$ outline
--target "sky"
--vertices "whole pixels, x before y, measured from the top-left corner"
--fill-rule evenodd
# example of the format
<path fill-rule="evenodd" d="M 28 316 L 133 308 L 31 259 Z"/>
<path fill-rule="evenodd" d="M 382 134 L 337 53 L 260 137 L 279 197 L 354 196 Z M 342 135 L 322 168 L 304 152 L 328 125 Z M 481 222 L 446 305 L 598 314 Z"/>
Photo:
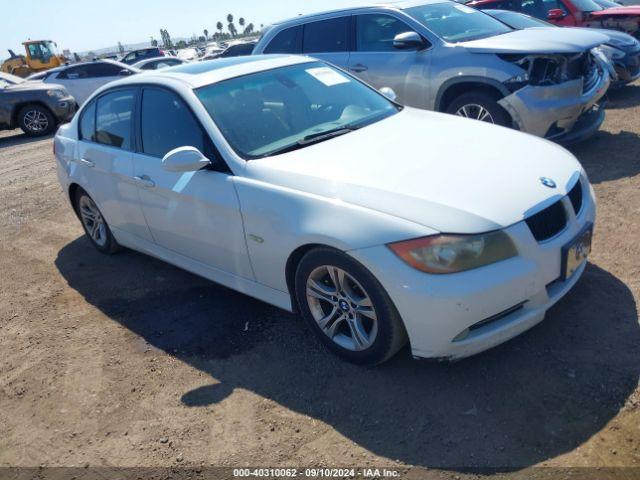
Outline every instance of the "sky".
<path fill-rule="evenodd" d="M 80 52 L 114 46 L 120 41 L 124 44 L 149 41 L 151 36 L 160 40 L 159 28 L 166 28 L 173 38 L 200 36 L 206 27 L 210 33 L 215 33 L 217 21 L 221 21 L 227 28 L 226 16 L 230 13 L 234 15 L 234 24 L 241 17 L 258 28 L 262 24 L 267 25 L 272 22 L 302 14 L 375 2 L 363 0 L 306 0 L 297 2 L 289 0 L 102 0 L 0 0 L 0 10 L 4 19 L 0 33 L 0 59 L 8 56 L 7 49 L 11 48 L 17 53 L 24 53 L 21 41 L 47 39 L 56 41 L 60 48 Z"/>

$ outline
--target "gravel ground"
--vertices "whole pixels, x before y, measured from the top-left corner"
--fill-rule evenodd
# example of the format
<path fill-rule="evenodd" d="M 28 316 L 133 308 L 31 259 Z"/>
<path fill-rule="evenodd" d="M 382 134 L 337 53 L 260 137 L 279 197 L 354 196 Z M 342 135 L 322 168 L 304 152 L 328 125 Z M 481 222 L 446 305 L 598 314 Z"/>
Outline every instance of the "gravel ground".
<path fill-rule="evenodd" d="M 59 188 L 55 174 L 51 138 L 31 140 L 16 131 L 0 133 L 0 466 L 295 466 L 383 466 L 453 478 L 472 476 L 486 467 L 505 469 L 517 476 L 552 471 L 534 467 L 640 467 L 640 329 L 637 303 L 640 289 L 640 84 L 611 95 L 606 122 L 598 136 L 571 149 L 587 169 L 599 201 L 593 255 L 583 279 L 540 325 L 507 344 L 461 362 L 449 364 L 412 360 L 407 349 L 381 368 L 365 369 L 346 364 L 325 352 L 299 318 L 138 253 L 127 251 L 110 258 L 91 249 Z M 639 478 L 640 470 L 618 469 L 612 475 Z"/>

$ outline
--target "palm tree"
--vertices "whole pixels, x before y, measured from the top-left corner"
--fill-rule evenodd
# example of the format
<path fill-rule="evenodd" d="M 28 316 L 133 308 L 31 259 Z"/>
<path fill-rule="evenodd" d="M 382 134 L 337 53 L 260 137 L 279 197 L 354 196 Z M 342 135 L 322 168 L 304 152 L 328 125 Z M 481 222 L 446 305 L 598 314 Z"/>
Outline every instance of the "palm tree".
<path fill-rule="evenodd" d="M 245 19 L 242 17 L 240 17 L 239 20 L 239 24 L 242 28 L 245 24 Z"/>
<path fill-rule="evenodd" d="M 229 14 L 228 13 L 227 18 L 228 23 L 233 23 L 233 20 L 234 18 L 232 14 Z"/>
<path fill-rule="evenodd" d="M 207 41 L 209 40 L 209 36 L 208 33 L 209 35 L 208 29 L 205 28 L 203 32 L 205 37 L 206 42 Z"/>
<path fill-rule="evenodd" d="M 254 27 L 253 23 L 249 23 L 246 27 L 244 31 L 245 34 L 249 34 L 253 33 L 254 29 Z"/>
<path fill-rule="evenodd" d="M 222 33 L 224 26 L 222 22 L 218 21 L 216 25 L 217 30 L 221 33 L 219 34 L 222 35 Z"/>

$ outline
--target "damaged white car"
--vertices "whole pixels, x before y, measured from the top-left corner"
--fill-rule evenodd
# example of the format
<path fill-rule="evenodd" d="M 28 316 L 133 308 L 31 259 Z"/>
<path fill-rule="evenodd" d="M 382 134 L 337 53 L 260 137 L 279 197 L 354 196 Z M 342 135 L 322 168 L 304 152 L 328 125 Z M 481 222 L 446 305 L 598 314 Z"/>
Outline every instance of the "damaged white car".
<path fill-rule="evenodd" d="M 389 87 L 396 93 L 398 102 L 408 106 L 451 113 L 514 128 L 562 143 L 568 143 L 586 138 L 597 130 L 604 119 L 604 110 L 597 104 L 609 88 L 611 67 L 596 47 L 607 42 L 607 37 L 595 32 L 549 28 L 540 28 L 517 31 L 481 11 L 453 2 L 438 0 L 399 2 L 392 5 L 355 8 L 305 16 L 276 24 L 268 28 L 253 53 L 303 53 L 322 59 L 351 72 L 376 88 Z"/>

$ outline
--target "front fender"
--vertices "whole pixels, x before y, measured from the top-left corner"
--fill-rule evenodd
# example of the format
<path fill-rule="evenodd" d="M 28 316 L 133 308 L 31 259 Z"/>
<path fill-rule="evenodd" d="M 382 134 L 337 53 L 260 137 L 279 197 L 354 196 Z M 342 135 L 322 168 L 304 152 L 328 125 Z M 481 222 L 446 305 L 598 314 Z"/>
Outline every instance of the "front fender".
<path fill-rule="evenodd" d="M 287 261 L 292 252 L 303 245 L 321 244 L 345 251 L 438 233 L 421 225 L 377 211 L 350 204 L 337 199 L 328 198 L 270 184 L 262 181 L 240 177 L 233 177 L 238 196 L 244 224 L 247 247 L 256 280 L 260 283 L 282 291 L 287 291 L 286 274 Z"/>

